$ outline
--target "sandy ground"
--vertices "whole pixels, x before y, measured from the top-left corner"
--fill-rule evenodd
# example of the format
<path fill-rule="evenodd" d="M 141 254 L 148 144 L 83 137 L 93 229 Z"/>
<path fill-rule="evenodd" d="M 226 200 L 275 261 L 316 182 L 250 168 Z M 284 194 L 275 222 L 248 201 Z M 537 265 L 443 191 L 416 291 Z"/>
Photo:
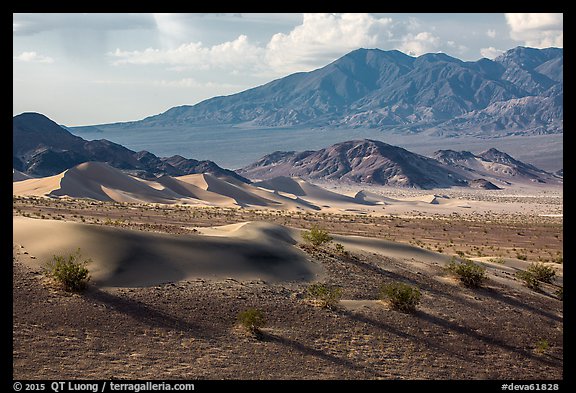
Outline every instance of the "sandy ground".
<path fill-rule="evenodd" d="M 215 280 L 187 280 L 158 286 L 134 288 L 100 288 L 92 285 L 83 295 L 66 295 L 45 284 L 41 275 L 17 255 L 14 264 L 14 349 L 13 356 L 14 378 L 163 379 L 522 379 L 562 379 L 562 304 L 554 298 L 540 294 L 516 291 L 495 281 L 478 290 L 467 289 L 450 280 L 437 280 L 398 261 L 369 253 L 355 254 L 344 260 L 330 251 L 313 253 L 313 258 L 328 271 L 328 282 L 343 288 L 344 298 L 336 310 L 327 310 L 312 306 L 305 298 L 305 284 L 272 284 L 261 281 Z M 375 296 L 380 283 L 399 280 L 416 285 L 423 291 L 422 303 L 416 314 L 404 314 L 392 310 Z M 257 307 L 265 312 L 267 322 L 261 341 L 246 335 L 236 324 L 236 314 L 247 307 Z M 545 350 L 540 350 L 542 341 L 547 345 Z"/>
<path fill-rule="evenodd" d="M 365 237 L 336 235 L 334 240 L 343 244 L 349 255 L 337 254 L 332 246 L 318 250 L 289 241 L 296 231 L 268 224 L 236 224 L 225 227 L 196 227 L 203 231 L 166 237 L 162 232 L 120 229 L 112 225 L 81 224 L 60 220 L 31 219 L 15 216 L 13 324 L 14 342 L 13 362 L 15 378 L 20 378 L 249 379 L 563 379 L 563 304 L 552 295 L 558 283 L 539 294 L 519 285 L 506 271 L 515 269 L 526 260 L 506 260 L 489 269 L 490 279 L 484 288 L 473 290 L 462 286 L 441 268 L 449 256 L 409 244 Z M 279 279 L 268 281 L 256 267 L 250 271 L 250 277 L 235 277 L 237 256 L 217 267 L 219 277 L 209 276 L 206 266 L 202 267 L 203 278 L 184 277 L 169 283 L 141 286 L 141 275 L 131 284 L 115 282 L 108 272 L 108 282 L 95 280 L 85 293 L 68 295 L 52 287 L 37 268 L 44 256 L 37 231 L 46 226 L 54 231 L 73 235 L 73 243 L 99 264 L 98 253 L 110 255 L 111 248 L 122 253 L 112 242 L 93 252 L 91 236 L 83 241 L 84 231 L 101 236 L 114 233 L 106 242 L 118 236 L 145 236 L 149 248 L 159 248 L 165 241 L 175 248 L 174 239 L 187 238 L 192 244 L 200 238 L 209 241 L 250 241 L 255 236 L 264 243 L 271 241 L 276 248 L 288 247 L 296 255 L 305 255 L 306 264 L 318 267 L 316 279 L 343 288 L 343 299 L 336 310 L 321 309 L 310 304 L 305 295 L 309 282 L 301 277 L 287 281 L 285 270 L 274 273 Z M 405 314 L 392 310 L 385 302 L 378 300 L 378 286 L 388 281 L 403 281 L 418 286 L 424 295 L 416 314 Z M 264 310 L 268 322 L 261 341 L 250 337 L 236 323 L 236 314 L 249 306 Z M 164 232 L 176 227 L 167 225 Z M 115 270 L 118 277 L 126 273 Z M 225 251 L 235 255 L 234 248 Z M 148 278 L 158 275 L 145 273 Z"/>
<path fill-rule="evenodd" d="M 502 191 L 359 189 L 322 183 L 321 187 L 296 179 L 284 178 L 249 186 L 202 175 L 143 182 L 100 166 L 89 165 L 51 178 L 22 180 L 14 183 L 13 213 L 13 378 L 18 379 L 447 379 L 555 380 L 563 378 L 563 304 L 555 292 L 563 286 L 563 245 L 562 190 L 526 186 Z M 86 292 L 70 295 L 55 287 L 42 273 L 42 265 L 55 254 L 67 255 L 80 248 L 93 277 Z M 417 286 L 424 296 L 416 312 L 410 315 L 396 311 L 377 297 L 381 284 L 399 280 Z M 488 279 L 482 289 L 465 288 L 444 267 L 454 257 L 464 256 L 487 268 Z M 539 293 L 527 288 L 513 276 L 533 262 L 542 262 L 556 269 L 554 284 L 543 284 Z M 317 308 L 306 296 L 307 287 L 315 281 L 341 287 L 343 298 L 333 310 Z M 268 321 L 259 340 L 249 335 L 237 323 L 237 314 L 251 306 L 263 310 Z M 334 242 L 319 248 L 308 246 L 300 233 L 316 223 L 332 234 Z M 347 253 L 336 252 L 335 243 L 341 244 Z M 88 193 L 93 199 L 76 199 Z"/>

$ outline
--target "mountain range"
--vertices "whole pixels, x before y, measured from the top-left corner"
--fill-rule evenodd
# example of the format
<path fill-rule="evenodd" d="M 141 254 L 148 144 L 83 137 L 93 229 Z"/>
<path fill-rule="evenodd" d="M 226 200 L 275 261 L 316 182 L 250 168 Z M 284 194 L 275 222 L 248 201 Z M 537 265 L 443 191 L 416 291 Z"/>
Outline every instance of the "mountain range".
<path fill-rule="evenodd" d="M 317 70 L 297 73 L 236 94 L 211 98 L 194 105 L 184 105 L 172 108 L 163 113 L 138 121 L 94 126 L 99 130 L 133 128 L 181 127 L 235 125 L 266 128 L 275 127 L 396 129 L 413 133 L 425 131 L 434 135 L 454 136 L 459 135 L 492 136 L 548 134 L 563 132 L 563 48 L 541 49 L 518 47 L 505 52 L 494 60 L 463 61 L 442 53 L 429 53 L 414 58 L 396 50 L 358 49 Z"/>
<path fill-rule="evenodd" d="M 365 139 L 341 142 L 316 151 L 288 152 L 278 151 L 265 156 L 255 162 L 236 171 L 221 168 L 212 161 L 200 161 L 179 156 L 159 157 L 147 151 L 136 152 L 104 139 L 89 141 L 74 135 L 45 116 L 37 113 L 23 113 L 13 118 L 13 159 L 14 181 L 31 177 L 43 177 L 56 175 L 85 162 L 101 162 L 136 177 L 155 181 L 165 176 L 175 177 L 196 174 L 205 174 L 233 182 L 246 184 L 278 177 L 296 177 L 308 180 L 329 180 L 352 183 L 396 186 L 428 189 L 458 186 L 496 189 L 500 185 L 531 182 L 536 183 L 561 184 L 562 176 L 547 172 L 517 160 L 505 153 L 493 148 L 477 155 L 467 151 L 437 150 L 431 158 L 380 141 Z"/>
<path fill-rule="evenodd" d="M 308 180 L 329 180 L 352 183 L 359 183 L 428 189 L 458 186 L 497 189 L 499 185 L 509 185 L 513 183 L 538 183 L 561 184 L 561 177 L 521 162 L 505 153 L 493 148 L 477 155 L 467 151 L 439 150 L 434 153 L 434 158 L 426 157 L 380 141 L 363 139 L 338 143 L 318 151 L 288 152 L 278 151 L 265 156 L 254 163 L 238 170 L 240 174 L 253 180 L 264 180 L 281 176 L 298 177 Z"/>
<path fill-rule="evenodd" d="M 207 173 L 218 177 L 226 176 L 245 182 L 249 181 L 234 172 L 220 167 L 212 161 L 188 159 L 177 155 L 169 157 L 159 157 L 147 151 L 135 152 L 123 146 L 104 139 L 89 141 L 73 134 L 42 114 L 36 113 L 23 113 L 13 117 L 13 169 L 28 175 L 39 176 L 51 176 L 88 161 L 104 162 L 114 167 L 143 178 L 155 178 L 161 175 L 178 176 Z"/>

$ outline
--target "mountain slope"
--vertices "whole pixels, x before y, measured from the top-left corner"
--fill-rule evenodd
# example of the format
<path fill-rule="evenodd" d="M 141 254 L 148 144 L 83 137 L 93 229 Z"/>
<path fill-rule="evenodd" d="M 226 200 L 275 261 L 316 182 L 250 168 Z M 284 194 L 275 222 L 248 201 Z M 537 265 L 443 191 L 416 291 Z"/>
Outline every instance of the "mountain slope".
<path fill-rule="evenodd" d="M 234 178 L 243 182 L 248 181 L 234 172 L 220 167 L 211 161 L 199 161 L 178 156 L 160 158 L 149 152 L 143 151 L 137 153 L 120 145 L 104 139 L 91 141 L 87 141 L 80 137 L 74 135 L 45 116 L 37 113 L 24 113 L 13 117 L 13 163 L 14 169 L 30 175 L 43 176 L 55 175 L 84 162 L 94 161 L 107 163 L 113 167 L 129 171 L 137 176 L 152 178 L 164 174 L 176 176 L 198 173 L 209 173 L 215 176 L 224 176 Z"/>
<path fill-rule="evenodd" d="M 437 160 L 455 169 L 464 169 L 471 177 L 496 179 L 503 182 L 516 181 L 528 181 L 544 183 L 549 182 L 554 183 L 559 181 L 559 177 L 528 164 L 522 162 L 515 159 L 509 155 L 494 148 L 492 148 L 484 152 L 475 155 L 468 151 L 439 150 L 434 153 L 433 157 Z"/>
<path fill-rule="evenodd" d="M 238 171 L 242 175 L 254 179 L 267 179 L 279 176 L 295 176 L 307 179 L 318 179 L 335 180 L 356 183 L 361 183 L 421 188 L 447 187 L 459 185 L 463 186 L 467 184 L 465 178 L 433 159 L 409 152 L 405 149 L 374 140 L 357 140 L 339 143 L 318 151 L 273 153 Z"/>
<path fill-rule="evenodd" d="M 488 132 L 497 135 L 563 132 L 563 49 L 554 48 L 540 49 L 518 47 L 510 50 L 494 60 L 482 59 L 475 62 L 465 62 L 441 53 L 423 55 L 415 58 L 396 51 L 384 51 L 377 49 L 358 49 L 317 70 L 293 74 L 236 94 L 208 99 L 193 106 L 185 105 L 172 108 L 165 112 L 140 121 L 98 126 L 98 129 L 220 125 L 247 125 L 259 127 L 362 127 L 383 129 L 392 126 L 417 131 L 431 128 L 474 134 Z"/>
<path fill-rule="evenodd" d="M 283 190 L 298 196 L 301 191 L 293 181 L 284 177 L 293 176 L 310 179 L 332 180 L 353 183 L 360 183 L 429 189 L 462 186 L 493 189 L 497 188 L 492 182 L 503 184 L 535 182 L 540 183 L 561 184 L 561 178 L 515 159 L 507 154 L 493 148 L 477 155 L 467 151 L 439 150 L 430 158 L 378 141 L 365 139 L 339 143 L 317 151 L 293 152 L 274 152 L 239 170 L 239 173 L 254 180 L 264 180 L 253 184 L 259 186 Z"/>

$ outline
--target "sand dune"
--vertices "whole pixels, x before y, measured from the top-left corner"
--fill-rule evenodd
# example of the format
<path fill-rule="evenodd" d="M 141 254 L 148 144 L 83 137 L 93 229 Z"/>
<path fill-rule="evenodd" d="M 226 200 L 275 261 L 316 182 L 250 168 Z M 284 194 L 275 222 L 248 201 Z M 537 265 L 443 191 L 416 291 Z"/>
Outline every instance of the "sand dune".
<path fill-rule="evenodd" d="M 434 194 L 394 199 L 377 193 L 363 190 L 351 196 L 332 191 L 298 178 L 279 177 L 264 181 L 248 184 L 232 179 L 218 178 L 208 174 L 196 174 L 177 177 L 163 176 L 153 180 L 145 180 L 131 176 L 104 163 L 86 162 L 54 176 L 13 181 L 13 195 L 84 198 L 105 201 L 172 204 L 176 203 L 203 206 L 235 207 L 282 210 L 287 211 L 321 211 L 329 213 L 365 214 L 400 214 L 413 208 L 443 210 L 448 211 L 455 208 L 469 208 L 470 204 L 465 201 Z M 21 178 L 14 172 L 15 178 Z"/>
<path fill-rule="evenodd" d="M 198 199 L 198 200 L 219 206 L 232 205 L 236 204 L 236 200 L 228 196 L 220 194 L 200 188 L 193 184 L 182 180 L 178 178 L 174 178 L 166 175 L 157 179 L 156 182 L 175 192 L 181 196 Z"/>
<path fill-rule="evenodd" d="M 123 173 L 105 163 L 87 162 L 67 170 L 58 175 L 42 178 L 25 180 L 13 184 L 13 194 L 18 195 L 60 197 L 64 196 L 76 198 L 88 198 L 105 201 L 130 202 L 140 202 L 173 203 L 176 197 L 176 193 L 155 189 L 145 182 Z"/>
<path fill-rule="evenodd" d="M 232 278 L 239 280 L 264 280 L 268 282 L 305 282 L 322 280 L 326 273 L 322 266 L 309 260 L 308 256 L 294 245 L 302 241 L 301 230 L 264 222 L 245 222 L 217 227 L 197 228 L 198 233 L 186 235 L 161 234 L 62 221 L 33 219 L 17 216 L 13 218 L 13 241 L 16 249 L 26 251 L 28 257 L 21 260 L 37 270 L 55 254 L 66 255 L 73 253 L 79 247 L 84 257 L 93 259 L 89 266 L 94 285 L 105 287 L 142 287 L 190 279 L 218 280 Z M 349 251 L 359 253 L 375 253 L 402 263 L 402 268 L 423 273 L 439 281 L 457 283 L 442 268 L 451 260 L 451 256 L 403 243 L 370 237 L 333 235 L 334 241 L 341 244 Z M 528 290 L 513 276 L 517 271 L 528 269 L 529 262 L 508 257 L 499 264 L 491 258 L 472 258 L 485 267 L 490 279 L 521 291 Z M 563 284 L 562 266 L 551 264 L 557 272 L 556 283 Z M 382 267 L 394 271 L 397 265 L 388 265 Z"/>
<path fill-rule="evenodd" d="M 263 188 L 273 190 L 297 197 L 302 197 L 305 199 L 313 201 L 317 201 L 321 204 L 328 205 L 336 205 L 344 203 L 357 204 L 367 204 L 348 196 L 333 192 L 299 178 L 293 178 L 282 176 L 271 179 L 254 183 L 253 184 L 254 186 Z"/>
<path fill-rule="evenodd" d="M 277 204 L 277 202 L 269 199 L 263 198 L 250 192 L 245 190 L 237 185 L 225 181 L 217 178 L 209 174 L 192 174 L 194 175 L 189 175 L 178 177 L 176 179 L 195 186 L 206 191 L 225 196 L 235 200 L 237 204 L 243 206 L 252 205 L 264 207 Z"/>
<path fill-rule="evenodd" d="M 360 205 L 368 204 L 350 197 L 332 192 L 299 179 L 284 178 L 274 179 L 265 184 L 247 184 L 236 181 L 221 179 L 208 174 L 196 174 L 178 177 L 163 176 L 153 181 L 140 179 L 126 174 L 104 163 L 86 162 L 57 175 L 43 178 L 22 180 L 13 183 L 13 195 L 60 197 L 87 198 L 104 201 L 158 203 L 177 203 L 229 207 L 233 206 L 288 210 L 308 210 L 317 211 L 324 208 Z"/>
<path fill-rule="evenodd" d="M 296 241 L 289 230 L 277 225 L 262 223 L 246 223 L 235 230 L 225 229 L 219 236 L 199 235 L 178 236 L 67 222 L 14 217 L 13 222 L 14 243 L 23 246 L 27 252 L 35 257 L 27 262 L 38 268 L 54 254 L 67 255 L 74 252 L 80 246 L 83 257 L 90 257 L 94 261 L 88 266 L 92 274 L 93 281 L 96 285 L 108 287 L 132 287 L 149 286 L 186 279 L 200 278 L 217 279 L 233 278 L 241 280 L 261 279 L 272 282 L 303 281 L 315 280 L 323 275 L 323 269 L 318 265 L 307 260 L 305 254 L 293 246 Z"/>

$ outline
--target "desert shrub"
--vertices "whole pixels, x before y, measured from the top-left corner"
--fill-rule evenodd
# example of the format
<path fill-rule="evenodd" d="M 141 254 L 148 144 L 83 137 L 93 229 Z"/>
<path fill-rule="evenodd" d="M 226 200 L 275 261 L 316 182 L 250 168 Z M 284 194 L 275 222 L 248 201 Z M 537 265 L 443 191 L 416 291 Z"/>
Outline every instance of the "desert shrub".
<path fill-rule="evenodd" d="M 548 283 L 552 283 L 553 280 L 556 274 L 555 269 L 542 263 L 531 263 L 528 268 L 527 271 L 531 272 L 537 280 Z"/>
<path fill-rule="evenodd" d="M 87 264 L 91 262 L 91 258 L 82 260 L 80 249 L 79 247 L 76 252 L 65 257 L 61 255 L 53 255 L 52 260 L 46 262 L 44 266 L 44 273 L 58 284 L 62 286 L 65 291 L 80 291 L 85 289 L 90 279 L 89 271 L 86 267 Z"/>
<path fill-rule="evenodd" d="M 335 249 L 337 253 L 343 254 L 345 251 L 344 246 L 340 243 L 336 243 L 335 245 Z"/>
<path fill-rule="evenodd" d="M 421 295 L 420 290 L 414 286 L 400 282 L 393 282 L 381 286 L 380 297 L 383 300 L 388 300 L 392 303 L 392 308 L 404 312 L 414 312 L 420 301 Z"/>
<path fill-rule="evenodd" d="M 261 328 L 265 326 L 266 320 L 264 312 L 260 310 L 252 308 L 249 308 L 239 313 L 237 318 L 239 323 L 250 333 L 256 336 L 261 335 Z"/>
<path fill-rule="evenodd" d="M 320 307 L 330 309 L 334 308 L 341 298 L 342 296 L 342 292 L 341 288 L 333 286 L 328 285 L 323 283 L 316 283 L 310 285 L 307 289 L 307 296 L 311 299 L 318 303 Z"/>
<path fill-rule="evenodd" d="M 521 270 L 517 272 L 516 271 L 515 277 L 520 280 L 522 280 L 527 287 L 531 289 L 536 291 L 540 290 L 540 282 L 532 272 L 528 271 Z"/>
<path fill-rule="evenodd" d="M 526 271 L 522 270 L 516 272 L 515 277 L 523 281 L 527 287 L 531 289 L 536 291 L 540 290 L 540 283 L 543 282 L 548 283 L 552 283 L 556 273 L 554 269 L 542 263 L 531 263 Z"/>
<path fill-rule="evenodd" d="M 546 352 L 549 348 L 550 346 L 548 340 L 544 339 L 540 339 L 542 340 L 537 341 L 535 345 L 535 351 L 538 353 L 542 353 Z"/>
<path fill-rule="evenodd" d="M 315 225 L 309 230 L 302 233 L 302 237 L 306 242 L 310 243 L 314 246 L 317 247 L 329 242 L 333 239 L 332 238 L 327 231 Z"/>
<path fill-rule="evenodd" d="M 447 270 L 457 276 L 459 279 L 466 287 L 475 288 L 481 287 L 483 283 L 487 278 L 486 273 L 486 269 L 483 267 L 474 263 L 473 261 L 466 259 L 459 264 L 454 256 L 447 266 Z"/>
<path fill-rule="evenodd" d="M 522 260 L 526 261 L 527 259 L 527 255 L 518 253 L 516 254 L 516 258 Z"/>

